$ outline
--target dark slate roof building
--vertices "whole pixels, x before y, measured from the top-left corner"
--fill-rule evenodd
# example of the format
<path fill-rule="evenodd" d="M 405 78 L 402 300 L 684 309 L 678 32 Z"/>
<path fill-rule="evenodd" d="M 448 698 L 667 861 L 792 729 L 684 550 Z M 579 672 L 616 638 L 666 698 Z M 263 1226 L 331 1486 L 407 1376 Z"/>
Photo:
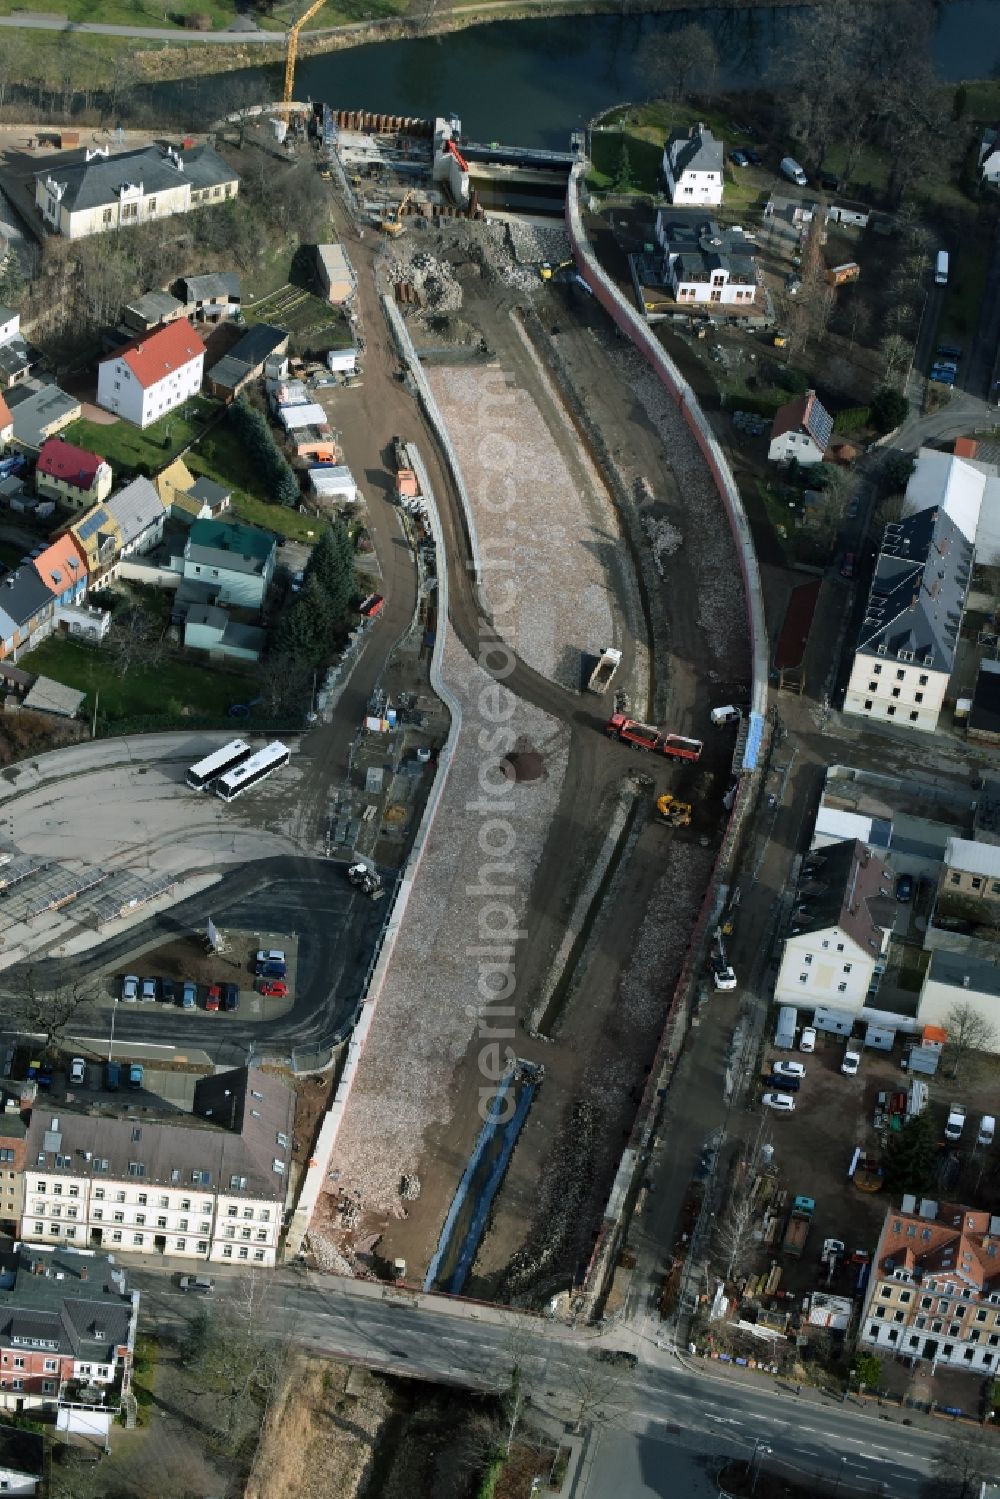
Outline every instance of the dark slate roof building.
<path fill-rule="evenodd" d="M 940 673 L 952 673 L 964 609 L 970 584 L 974 548 L 944 509 L 932 508 L 887 524 L 857 645 L 859 655 L 896 657 Z"/>

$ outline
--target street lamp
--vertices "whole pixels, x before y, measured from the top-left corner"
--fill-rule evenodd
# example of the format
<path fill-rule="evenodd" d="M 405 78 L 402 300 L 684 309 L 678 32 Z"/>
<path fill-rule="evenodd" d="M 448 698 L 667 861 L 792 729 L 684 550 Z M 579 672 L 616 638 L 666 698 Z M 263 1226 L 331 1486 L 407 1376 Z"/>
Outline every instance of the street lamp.
<path fill-rule="evenodd" d="M 752 1478 L 751 1487 L 751 1495 L 755 1493 L 760 1470 L 760 1457 L 772 1454 L 772 1449 L 764 1443 L 764 1439 L 755 1439 L 753 1452 L 750 1466 Z"/>

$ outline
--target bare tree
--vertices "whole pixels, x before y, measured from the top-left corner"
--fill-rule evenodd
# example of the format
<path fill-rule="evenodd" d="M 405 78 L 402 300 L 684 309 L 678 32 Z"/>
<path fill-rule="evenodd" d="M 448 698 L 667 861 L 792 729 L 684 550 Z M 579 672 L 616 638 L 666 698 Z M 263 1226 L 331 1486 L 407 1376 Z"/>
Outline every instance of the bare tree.
<path fill-rule="evenodd" d="M 136 666 L 141 664 L 144 670 L 154 671 L 163 657 L 165 646 L 159 623 L 140 606 L 136 604 L 114 619 L 109 638 L 109 643 L 118 675 L 125 676 Z"/>
<path fill-rule="evenodd" d="M 694 22 L 676 30 L 664 32 L 649 48 L 645 68 L 651 84 L 658 89 L 664 87 L 669 96 L 679 98 L 684 97 L 692 84 L 706 93 L 712 91 L 719 64 L 719 55 L 713 39 L 703 27 Z"/>
<path fill-rule="evenodd" d="M 985 1485 L 994 1477 L 996 1469 L 995 1441 L 987 1430 L 966 1426 L 962 1429 L 951 1432 L 932 1461 L 932 1475 L 924 1492 L 930 1499 L 978 1499 Z"/>
<path fill-rule="evenodd" d="M 900 386 L 911 361 L 913 353 L 913 345 L 899 333 L 890 333 L 880 343 L 884 382 L 896 389 Z"/>
<path fill-rule="evenodd" d="M 997 1027 L 978 1008 L 968 1001 L 959 1001 L 950 1007 L 945 1017 L 944 1026 L 948 1035 L 948 1047 L 952 1060 L 951 1077 L 957 1076 L 962 1059 L 970 1051 L 992 1051 L 997 1038 Z"/>
<path fill-rule="evenodd" d="M 72 1023 L 88 1018 L 96 999 L 96 990 L 90 980 L 79 979 L 55 984 L 50 988 L 43 986 L 34 968 L 28 968 L 20 979 L 15 990 L 6 996 L 5 1012 L 13 1028 L 41 1039 L 41 1049 L 46 1050 L 62 1040 Z"/>

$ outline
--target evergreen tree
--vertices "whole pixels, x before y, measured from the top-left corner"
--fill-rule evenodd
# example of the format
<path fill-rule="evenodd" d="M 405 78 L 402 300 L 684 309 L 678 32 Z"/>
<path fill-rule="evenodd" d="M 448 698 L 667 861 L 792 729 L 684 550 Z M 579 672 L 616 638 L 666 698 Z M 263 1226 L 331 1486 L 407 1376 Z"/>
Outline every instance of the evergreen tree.
<path fill-rule="evenodd" d="M 338 519 L 322 535 L 314 548 L 305 572 L 306 582 L 316 581 L 324 594 L 331 624 L 334 628 L 341 623 L 348 612 L 355 589 L 354 576 L 354 550 L 349 533 L 343 521 Z"/>
<path fill-rule="evenodd" d="M 933 1122 L 929 1112 L 925 1111 L 906 1122 L 898 1133 L 890 1133 L 885 1151 L 884 1166 L 886 1187 L 895 1192 L 906 1191 L 918 1193 L 926 1190 L 934 1183 L 937 1160 L 937 1144 Z"/>
<path fill-rule="evenodd" d="M 632 192 L 635 186 L 631 168 L 630 158 L 626 141 L 623 137 L 620 149 L 616 173 L 613 184 L 613 191 L 624 194 Z"/>

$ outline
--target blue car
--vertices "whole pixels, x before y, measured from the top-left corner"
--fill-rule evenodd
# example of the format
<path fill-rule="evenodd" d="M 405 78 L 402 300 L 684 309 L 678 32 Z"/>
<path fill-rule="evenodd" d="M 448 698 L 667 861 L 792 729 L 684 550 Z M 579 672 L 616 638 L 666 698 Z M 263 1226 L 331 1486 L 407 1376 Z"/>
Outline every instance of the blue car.
<path fill-rule="evenodd" d="M 748 157 L 743 151 L 735 150 L 730 153 L 730 163 L 739 167 L 744 167 L 748 165 Z"/>
<path fill-rule="evenodd" d="M 953 386 L 955 382 L 955 376 L 954 372 L 948 371 L 940 371 L 932 370 L 930 377 L 933 382 L 949 386 Z"/>
<path fill-rule="evenodd" d="M 750 148 L 746 148 L 743 153 L 748 163 L 755 166 L 760 166 L 762 163 L 762 159 L 759 153 L 755 150 Z"/>

